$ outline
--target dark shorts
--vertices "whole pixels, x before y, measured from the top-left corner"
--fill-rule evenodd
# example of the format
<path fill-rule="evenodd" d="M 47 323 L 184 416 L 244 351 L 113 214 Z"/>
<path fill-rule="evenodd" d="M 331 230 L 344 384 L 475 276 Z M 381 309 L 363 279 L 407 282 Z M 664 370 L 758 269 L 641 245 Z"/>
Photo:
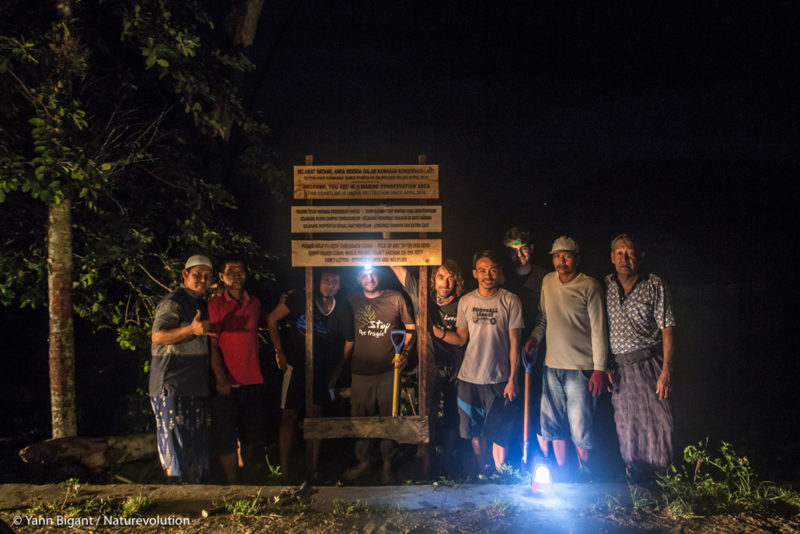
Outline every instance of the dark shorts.
<path fill-rule="evenodd" d="M 255 384 L 232 388 L 229 395 L 215 395 L 211 398 L 212 428 L 210 439 L 210 448 L 213 455 L 223 455 L 236 452 L 237 448 L 237 441 L 241 443 L 242 447 L 257 447 L 265 445 L 265 415 L 264 411 L 265 393 L 265 384 Z"/>
<path fill-rule="evenodd" d="M 460 420 L 459 430 L 461 438 L 468 439 L 480 436 L 486 416 L 496 398 L 502 398 L 506 383 L 490 384 L 475 384 L 458 380 L 457 391 L 457 401 Z"/>
<path fill-rule="evenodd" d="M 167 396 L 164 392 L 160 396 L 150 398 L 156 422 L 157 445 L 160 461 L 168 477 L 174 477 L 183 483 L 190 482 L 190 471 L 194 470 L 194 482 L 202 482 L 208 476 L 209 468 L 207 410 L 207 397 L 197 397 Z"/>
<path fill-rule="evenodd" d="M 303 411 L 305 407 L 305 393 L 306 384 L 304 367 L 294 366 L 291 372 L 284 372 L 282 388 L 281 403 L 281 408 L 295 410 Z M 321 376 L 315 372 L 314 381 L 314 404 L 325 406 L 331 404 L 331 399 L 328 384 L 331 372 Z"/>

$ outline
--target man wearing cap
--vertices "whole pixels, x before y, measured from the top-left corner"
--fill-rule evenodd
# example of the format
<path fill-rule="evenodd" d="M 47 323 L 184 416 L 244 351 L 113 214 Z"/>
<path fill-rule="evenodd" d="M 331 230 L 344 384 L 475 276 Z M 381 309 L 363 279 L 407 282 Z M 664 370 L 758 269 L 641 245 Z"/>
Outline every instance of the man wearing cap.
<path fill-rule="evenodd" d="M 668 398 L 671 392 L 671 375 L 674 358 L 674 334 L 675 324 L 670 293 L 661 277 L 640 270 L 646 255 L 637 242 L 628 234 L 620 234 L 611 241 L 611 259 L 616 271 L 605 278 L 610 344 L 617 367 L 613 380 L 612 400 L 621 455 L 632 475 L 647 475 L 655 471 L 663 472 L 672 461 L 672 416 Z"/>
<path fill-rule="evenodd" d="M 204 255 L 193 255 L 186 262 L 182 273 L 183 285 L 159 301 L 153 322 L 149 390 L 151 405 L 155 415 L 159 457 L 166 474 L 172 482 L 188 483 L 193 478 L 194 482 L 201 482 L 206 478 L 209 469 L 208 444 L 206 421 L 209 369 L 209 342 L 210 328 L 206 303 L 201 298 L 210 286 L 212 266 L 210 260 Z"/>
<path fill-rule="evenodd" d="M 596 398 L 607 390 L 607 337 L 602 289 L 598 281 L 578 271 L 580 260 L 580 248 L 573 238 L 561 235 L 554 243 L 550 252 L 555 271 L 544 276 L 540 300 L 541 316 L 525 346 L 527 354 L 532 354 L 540 340 L 546 335 L 547 341 L 541 407 L 541 436 L 551 442 L 558 467 L 565 467 L 567 454 L 567 441 L 570 437 L 575 446 L 580 466 L 586 473 L 592 441 L 593 414 Z"/>
<path fill-rule="evenodd" d="M 360 289 L 349 297 L 354 316 L 354 332 L 352 349 L 351 416 L 356 417 L 367 417 L 377 415 L 392 416 L 394 361 L 395 350 L 392 343 L 391 330 L 406 329 L 405 344 L 399 365 L 404 366 L 415 328 L 414 319 L 405 300 L 400 292 L 381 288 L 377 271 L 369 267 L 364 267 L 358 272 L 357 279 Z M 357 439 L 355 447 L 355 455 L 359 463 L 345 472 L 343 476 L 347 480 L 354 480 L 365 474 L 369 468 L 372 439 Z M 380 449 L 383 462 L 382 482 L 389 483 L 393 482 L 392 461 L 398 446 L 393 440 L 380 439 Z M 336 382 L 344 363 L 343 359 L 330 381 Z"/>

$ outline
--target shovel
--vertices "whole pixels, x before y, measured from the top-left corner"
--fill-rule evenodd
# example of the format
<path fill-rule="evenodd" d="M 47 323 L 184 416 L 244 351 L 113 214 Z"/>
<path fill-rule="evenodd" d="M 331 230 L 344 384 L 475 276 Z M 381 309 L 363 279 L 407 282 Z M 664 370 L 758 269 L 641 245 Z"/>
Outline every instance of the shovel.
<path fill-rule="evenodd" d="M 393 396 L 392 409 L 392 417 L 397 417 L 399 413 L 400 376 L 400 363 L 401 353 L 405 343 L 406 335 L 406 330 L 403 329 L 391 330 L 390 336 L 392 344 L 395 350 L 395 355 L 393 360 L 394 364 Z"/>

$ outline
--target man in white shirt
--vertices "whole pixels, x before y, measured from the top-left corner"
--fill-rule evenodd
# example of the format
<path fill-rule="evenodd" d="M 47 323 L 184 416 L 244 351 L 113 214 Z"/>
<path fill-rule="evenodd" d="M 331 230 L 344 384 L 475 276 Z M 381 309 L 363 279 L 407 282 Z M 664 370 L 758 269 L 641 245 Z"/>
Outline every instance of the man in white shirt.
<path fill-rule="evenodd" d="M 555 270 L 544 277 L 540 302 L 541 313 L 538 323 L 525 345 L 526 351 L 531 355 L 546 332 L 547 342 L 541 408 L 541 436 L 552 443 L 557 465 L 565 467 L 567 455 L 567 439 L 572 439 L 580 465 L 584 469 L 589 459 L 589 451 L 592 447 L 592 430 L 594 409 L 597 397 L 608 390 L 607 365 L 608 354 L 603 293 L 598 281 L 578 271 L 580 260 L 580 248 L 575 240 L 564 235 L 556 239 L 550 252 Z"/>

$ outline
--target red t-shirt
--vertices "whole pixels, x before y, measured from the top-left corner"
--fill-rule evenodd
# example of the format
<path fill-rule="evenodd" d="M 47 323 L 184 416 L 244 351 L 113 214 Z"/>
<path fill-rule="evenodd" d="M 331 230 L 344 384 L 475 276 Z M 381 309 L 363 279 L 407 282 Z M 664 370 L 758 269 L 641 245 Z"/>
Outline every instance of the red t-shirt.
<path fill-rule="evenodd" d="M 226 290 L 222 296 L 215 296 L 208 302 L 209 318 L 211 325 L 211 331 L 218 335 L 218 344 L 225 364 L 232 377 L 239 383 L 243 385 L 260 384 L 264 382 L 259 363 L 258 338 L 257 334 L 261 313 L 261 308 L 259 299 L 243 292 L 242 302 L 238 302 L 230 297 Z"/>

